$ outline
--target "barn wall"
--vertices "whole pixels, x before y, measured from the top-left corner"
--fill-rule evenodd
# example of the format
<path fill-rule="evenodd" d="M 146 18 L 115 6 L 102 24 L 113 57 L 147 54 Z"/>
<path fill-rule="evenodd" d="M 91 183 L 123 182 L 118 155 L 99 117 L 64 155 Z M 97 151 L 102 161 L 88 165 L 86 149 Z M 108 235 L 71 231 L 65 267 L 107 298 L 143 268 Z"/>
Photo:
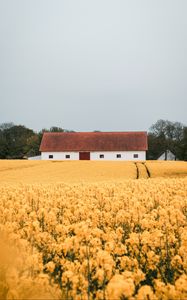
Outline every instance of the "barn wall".
<path fill-rule="evenodd" d="M 91 152 L 90 160 L 116 160 L 118 161 L 123 160 L 145 160 L 146 158 L 145 151 L 121 151 L 111 152 L 107 151 L 109 152 Z M 135 154 L 138 154 L 138 158 L 133 158 L 134 153 Z M 117 154 L 121 154 L 121 158 L 117 158 L 116 156 Z M 103 154 L 104 156 L 104 158 L 100 158 L 100 154 Z"/>
<path fill-rule="evenodd" d="M 42 152 L 41 157 L 42 155 L 42 160 L 79 160 L 79 153 L 77 152 Z M 66 159 L 65 156 L 66 155 L 70 155 L 70 159 Z M 53 159 L 49 159 L 49 155 L 53 155 Z"/>
<path fill-rule="evenodd" d="M 109 152 L 91 152 L 90 155 L 90 160 L 114 160 L 118 161 L 123 160 L 145 160 L 146 158 L 146 152 L 144 151 L 125 151 L 111 152 L 107 151 Z M 79 152 L 42 152 L 42 155 L 41 153 L 42 160 L 79 160 Z M 70 155 L 70 159 L 66 159 L 64 155 L 68 154 Z M 121 154 L 121 158 L 116 158 L 117 153 L 118 154 Z M 138 154 L 138 158 L 133 158 L 134 153 L 135 154 Z M 104 154 L 104 158 L 100 158 L 100 154 Z M 49 155 L 53 155 L 53 159 L 49 159 Z"/>

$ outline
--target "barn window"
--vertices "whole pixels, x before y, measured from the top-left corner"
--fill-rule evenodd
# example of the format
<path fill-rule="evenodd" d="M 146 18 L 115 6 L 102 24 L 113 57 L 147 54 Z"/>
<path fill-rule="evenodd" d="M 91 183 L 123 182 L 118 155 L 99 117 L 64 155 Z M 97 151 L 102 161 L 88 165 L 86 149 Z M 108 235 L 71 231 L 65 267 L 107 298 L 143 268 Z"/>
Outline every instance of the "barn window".
<path fill-rule="evenodd" d="M 121 154 L 117 154 L 116 156 L 117 158 L 121 158 Z"/>
<path fill-rule="evenodd" d="M 138 154 L 134 154 L 133 158 L 134 156 L 134 158 L 138 158 Z"/>
<path fill-rule="evenodd" d="M 49 159 L 53 159 L 53 155 L 49 155 Z"/>
<path fill-rule="evenodd" d="M 99 158 L 100 156 L 100 158 L 104 158 L 104 154 L 100 154 Z"/>
<path fill-rule="evenodd" d="M 65 155 L 66 160 L 67 159 L 70 159 L 70 155 Z"/>

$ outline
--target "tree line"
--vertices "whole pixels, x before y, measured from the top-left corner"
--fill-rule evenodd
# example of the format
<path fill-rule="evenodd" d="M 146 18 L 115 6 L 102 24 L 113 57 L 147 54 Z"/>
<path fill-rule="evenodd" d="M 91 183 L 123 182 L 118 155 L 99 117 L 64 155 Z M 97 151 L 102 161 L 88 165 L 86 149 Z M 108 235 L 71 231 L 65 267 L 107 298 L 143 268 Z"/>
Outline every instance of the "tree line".
<path fill-rule="evenodd" d="M 16 125 L 13 123 L 4 123 L 0 125 L 0 159 L 22 159 L 34 156 L 40 155 L 39 149 L 41 141 L 43 134 L 43 132 L 61 132 L 65 131 L 65 130 L 59 127 L 54 126 L 49 129 L 42 129 L 41 131 L 37 132 L 34 131 L 22 125 Z"/>
<path fill-rule="evenodd" d="M 62 129 L 64 128 L 54 126 L 49 129 L 43 129 L 38 132 L 36 132 L 22 125 L 16 125 L 13 123 L 2 123 L 0 126 L 0 159 L 22 159 L 34 156 L 40 155 L 39 149 L 43 133 L 44 132 L 70 132 L 70 130 Z M 159 120 L 151 126 L 148 132 L 148 145 L 147 158 L 152 160 L 156 159 L 163 153 L 169 150 L 175 155 L 176 159 L 181 160 L 187 160 L 187 126 L 179 122 L 173 122 L 166 120 Z"/>

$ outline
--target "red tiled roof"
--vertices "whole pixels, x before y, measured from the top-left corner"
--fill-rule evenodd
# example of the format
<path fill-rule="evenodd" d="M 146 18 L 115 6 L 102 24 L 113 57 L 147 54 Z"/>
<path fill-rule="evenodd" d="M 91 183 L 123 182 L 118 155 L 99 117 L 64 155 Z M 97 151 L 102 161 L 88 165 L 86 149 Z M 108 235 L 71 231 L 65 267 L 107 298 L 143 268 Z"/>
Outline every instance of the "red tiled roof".
<path fill-rule="evenodd" d="M 43 134 L 43 136 L 40 147 L 40 152 L 63 152 L 70 151 L 72 152 L 77 151 L 143 151 L 147 150 L 147 132 L 71 132 L 49 133 L 48 132 Z"/>

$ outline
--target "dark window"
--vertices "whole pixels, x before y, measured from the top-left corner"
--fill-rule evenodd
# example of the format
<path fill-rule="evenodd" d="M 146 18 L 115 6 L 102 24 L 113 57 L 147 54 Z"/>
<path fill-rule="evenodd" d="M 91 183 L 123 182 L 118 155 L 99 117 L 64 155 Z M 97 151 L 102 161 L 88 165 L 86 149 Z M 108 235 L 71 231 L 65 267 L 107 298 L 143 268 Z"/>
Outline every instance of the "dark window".
<path fill-rule="evenodd" d="M 49 159 L 52 159 L 53 157 L 53 155 L 49 155 Z"/>
<path fill-rule="evenodd" d="M 70 158 L 70 155 L 65 155 L 65 158 L 68 159 Z"/>
<path fill-rule="evenodd" d="M 134 154 L 133 158 L 134 156 L 134 158 L 138 158 L 138 154 Z"/>
<path fill-rule="evenodd" d="M 100 158 L 104 158 L 104 154 L 100 154 L 99 158 L 100 156 Z"/>
<path fill-rule="evenodd" d="M 116 156 L 117 158 L 121 158 L 121 154 L 117 154 Z"/>

